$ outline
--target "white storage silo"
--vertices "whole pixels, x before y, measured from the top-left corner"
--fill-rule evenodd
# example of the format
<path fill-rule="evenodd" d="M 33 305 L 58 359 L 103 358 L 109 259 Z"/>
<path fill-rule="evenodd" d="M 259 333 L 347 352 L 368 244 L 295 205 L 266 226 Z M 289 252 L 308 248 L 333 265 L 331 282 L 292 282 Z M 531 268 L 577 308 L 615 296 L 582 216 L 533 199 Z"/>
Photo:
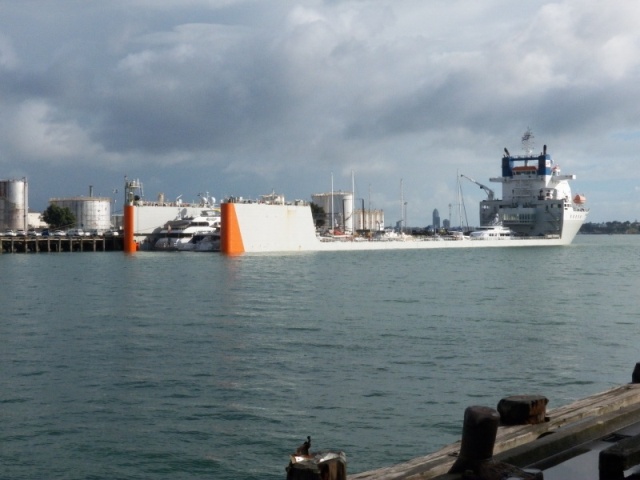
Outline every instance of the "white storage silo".
<path fill-rule="evenodd" d="M 353 194 L 350 192 L 340 192 L 313 194 L 312 201 L 324 209 L 326 216 L 325 225 L 330 228 L 332 227 L 349 233 L 353 233 Z M 333 213 L 333 222 L 330 220 Z"/>
<path fill-rule="evenodd" d="M 55 204 L 62 208 L 66 207 L 75 215 L 76 221 L 76 225 L 67 227 L 69 228 L 73 227 L 83 229 L 85 232 L 96 231 L 103 233 L 111 228 L 111 199 L 108 197 L 72 197 L 68 198 L 54 198 L 50 199 L 50 203 Z"/>
<path fill-rule="evenodd" d="M 28 184 L 26 178 L 18 180 L 14 179 L 0 181 L 0 227 L 3 229 L 28 229 Z"/>

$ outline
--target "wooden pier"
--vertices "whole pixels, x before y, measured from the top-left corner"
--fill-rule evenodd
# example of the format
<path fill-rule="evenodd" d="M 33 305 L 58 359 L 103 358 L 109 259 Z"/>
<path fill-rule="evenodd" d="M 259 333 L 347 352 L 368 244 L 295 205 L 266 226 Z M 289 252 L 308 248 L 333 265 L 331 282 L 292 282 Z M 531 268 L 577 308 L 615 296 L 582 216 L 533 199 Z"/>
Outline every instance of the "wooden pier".
<path fill-rule="evenodd" d="M 634 383 L 620 386 L 547 412 L 547 421 L 535 425 L 499 426 L 493 450 L 493 460 L 524 468 L 536 468 L 544 471 L 544 478 L 558 478 L 545 470 L 567 462 L 579 455 L 583 455 L 580 461 L 587 472 L 580 475 L 580 480 L 598 477 L 598 452 L 607 437 L 615 437 L 636 439 L 636 451 L 629 453 L 629 459 L 634 455 L 640 457 L 640 435 L 634 432 L 640 430 L 640 384 Z M 448 474 L 460 452 L 461 442 L 456 442 L 432 454 L 416 458 L 408 462 L 380 469 L 349 475 L 348 480 L 399 480 L 430 479 L 451 480 L 463 478 L 460 474 Z M 563 474 L 565 480 L 574 480 L 575 475 Z M 590 458 L 587 454 L 590 449 L 594 451 Z M 626 478 L 639 478 L 635 476 Z"/>
<path fill-rule="evenodd" d="M 123 245 L 122 238 L 118 236 L 110 237 L 4 237 L 0 238 L 1 247 L 0 253 L 38 253 L 61 252 L 90 252 L 123 251 Z"/>

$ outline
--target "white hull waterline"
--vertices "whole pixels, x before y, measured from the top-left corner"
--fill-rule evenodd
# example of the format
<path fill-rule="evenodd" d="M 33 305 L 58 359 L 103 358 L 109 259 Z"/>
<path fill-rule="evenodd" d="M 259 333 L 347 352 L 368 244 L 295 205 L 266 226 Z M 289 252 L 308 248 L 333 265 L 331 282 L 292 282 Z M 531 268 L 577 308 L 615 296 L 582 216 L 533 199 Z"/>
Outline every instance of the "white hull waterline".
<path fill-rule="evenodd" d="M 222 207 L 223 216 L 222 231 L 222 252 L 231 254 L 269 252 L 340 251 L 373 250 L 466 248 L 557 246 L 570 244 L 578 231 L 581 223 L 576 223 L 560 237 L 515 237 L 508 240 L 493 240 L 465 238 L 461 240 L 455 239 L 424 237 L 409 237 L 387 240 L 344 238 L 337 240 L 322 240 L 316 236 L 309 206 L 284 205 L 243 204 L 224 203 Z M 225 215 L 236 218 L 235 222 L 238 235 L 227 235 L 231 230 L 225 222 Z"/>

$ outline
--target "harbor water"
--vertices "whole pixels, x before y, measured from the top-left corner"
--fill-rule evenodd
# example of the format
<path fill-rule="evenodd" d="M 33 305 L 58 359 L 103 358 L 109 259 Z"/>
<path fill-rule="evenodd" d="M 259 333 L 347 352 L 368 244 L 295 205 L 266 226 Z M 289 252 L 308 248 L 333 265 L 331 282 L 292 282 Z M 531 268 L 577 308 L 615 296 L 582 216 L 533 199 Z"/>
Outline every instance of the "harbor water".
<path fill-rule="evenodd" d="M 210 253 L 62 253 L 1 255 L 0 264 L 0 479 L 284 479 L 289 454 L 310 434 L 313 450 L 333 449 L 346 451 L 349 474 L 382 467 L 429 453 L 460 438 L 464 409 L 471 404 L 495 407 L 503 396 L 534 393 L 548 396 L 550 409 L 628 381 L 639 356 L 640 235 L 626 236 L 580 236 L 568 247 L 313 253 L 228 257 Z"/>

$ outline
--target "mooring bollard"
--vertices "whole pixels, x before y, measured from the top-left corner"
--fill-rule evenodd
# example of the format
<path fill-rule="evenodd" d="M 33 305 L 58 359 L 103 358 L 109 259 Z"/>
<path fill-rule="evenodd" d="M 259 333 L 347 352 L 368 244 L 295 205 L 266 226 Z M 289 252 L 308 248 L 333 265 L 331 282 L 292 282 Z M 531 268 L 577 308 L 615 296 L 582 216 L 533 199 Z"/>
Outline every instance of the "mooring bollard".
<path fill-rule="evenodd" d="M 541 395 L 516 395 L 501 399 L 498 404 L 497 409 L 500 415 L 500 420 L 503 425 L 513 425 L 536 424 L 543 423 L 547 420 L 546 415 L 546 407 L 548 403 L 548 399 Z"/>
<path fill-rule="evenodd" d="M 461 473 L 467 470 L 476 470 L 480 463 L 489 460 L 493 455 L 493 450 L 498 427 L 500 420 L 500 416 L 497 411 L 489 407 L 477 406 L 470 406 L 465 410 L 462 436 L 460 452 L 458 458 L 449 471 L 449 473 Z"/>
<path fill-rule="evenodd" d="M 543 480 L 543 475 L 541 471 L 534 469 L 524 469 L 501 462 L 497 462 L 492 458 L 498 428 L 500 421 L 500 414 L 492 408 L 479 406 L 470 406 L 465 411 L 463 429 L 460 452 L 458 458 L 450 469 L 448 474 L 463 474 L 463 478 L 475 478 L 485 480 L 502 480 L 506 479 L 523 480 Z M 472 472 L 473 476 L 467 477 L 468 472 Z"/>
<path fill-rule="evenodd" d="M 310 453 L 311 441 L 310 435 L 306 441 L 296 449 L 295 453 L 291 455 L 289 464 L 286 468 L 287 476 L 287 480 L 347 480 L 346 467 L 346 456 L 344 452 L 334 452 L 330 451 Z"/>
<path fill-rule="evenodd" d="M 302 456 L 292 455 L 289 465 L 286 469 L 287 475 L 287 480 L 347 480 L 346 455 L 342 452 L 319 452 L 314 454 Z"/>

